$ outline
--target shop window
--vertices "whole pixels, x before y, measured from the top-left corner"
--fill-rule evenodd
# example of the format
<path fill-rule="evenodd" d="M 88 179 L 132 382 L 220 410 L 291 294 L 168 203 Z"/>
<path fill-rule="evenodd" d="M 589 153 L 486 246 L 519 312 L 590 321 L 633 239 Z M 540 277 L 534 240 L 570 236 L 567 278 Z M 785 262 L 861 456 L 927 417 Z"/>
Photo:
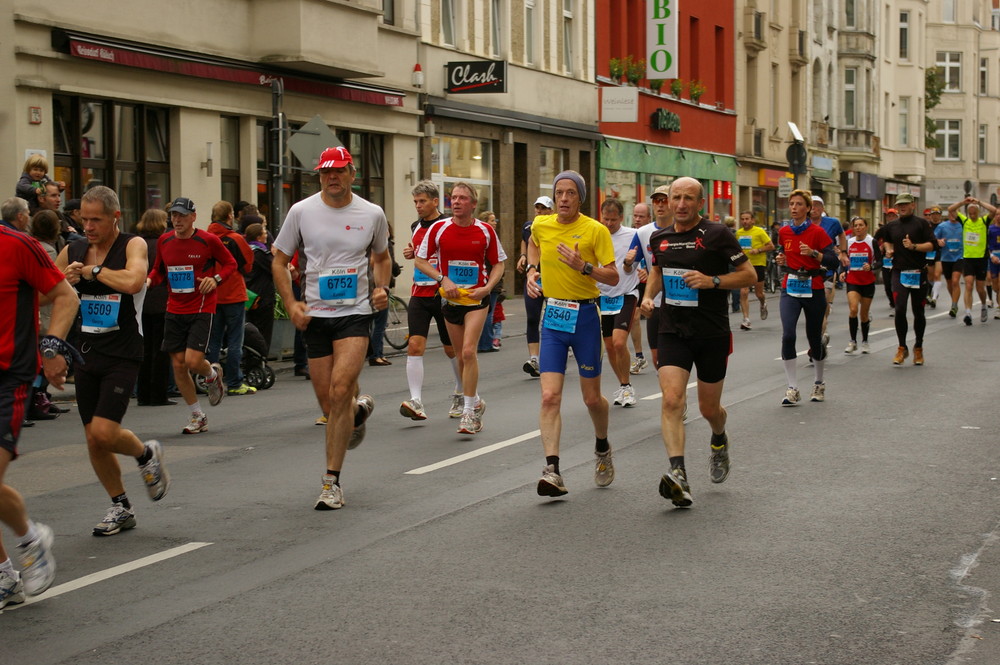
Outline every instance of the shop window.
<path fill-rule="evenodd" d="M 89 98 L 55 95 L 53 99 L 54 137 L 54 177 L 67 183 L 66 198 L 77 198 L 94 186 L 105 185 L 115 189 L 122 205 L 122 227 L 129 229 L 147 208 L 164 206 L 169 201 L 168 112 L 166 108 Z"/>
<path fill-rule="evenodd" d="M 539 155 L 539 174 L 540 178 L 539 189 L 539 195 L 546 195 L 552 197 L 553 193 L 553 182 L 556 175 L 566 169 L 566 158 L 565 151 L 557 148 L 553 148 L 541 147 Z"/>
<path fill-rule="evenodd" d="M 438 186 L 442 194 L 442 205 L 446 213 L 450 213 L 450 190 L 457 181 L 464 181 L 476 187 L 478 194 L 477 214 L 482 211 L 493 209 L 492 196 L 492 158 L 490 142 L 456 137 L 438 137 L 432 140 L 431 177 Z"/>
<path fill-rule="evenodd" d="M 234 203 L 240 200 L 240 120 L 236 117 L 222 116 L 220 120 L 220 136 L 219 163 L 222 200 Z"/>

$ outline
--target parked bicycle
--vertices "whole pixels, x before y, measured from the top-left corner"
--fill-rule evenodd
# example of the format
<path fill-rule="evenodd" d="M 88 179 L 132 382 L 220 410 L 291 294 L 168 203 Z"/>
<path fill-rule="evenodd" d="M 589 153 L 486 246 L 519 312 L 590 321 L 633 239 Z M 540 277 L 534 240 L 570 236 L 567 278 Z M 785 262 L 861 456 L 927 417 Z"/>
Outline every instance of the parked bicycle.
<path fill-rule="evenodd" d="M 389 297 L 387 325 L 384 334 L 385 342 L 398 351 L 408 347 L 408 336 L 407 301 L 390 292 Z"/>

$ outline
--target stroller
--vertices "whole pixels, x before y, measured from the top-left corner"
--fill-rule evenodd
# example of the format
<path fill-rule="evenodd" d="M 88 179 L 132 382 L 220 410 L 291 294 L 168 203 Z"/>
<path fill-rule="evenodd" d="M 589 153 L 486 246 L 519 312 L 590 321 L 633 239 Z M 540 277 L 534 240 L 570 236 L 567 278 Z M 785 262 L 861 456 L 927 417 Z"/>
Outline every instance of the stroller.
<path fill-rule="evenodd" d="M 267 356 L 268 350 L 264 339 L 258 328 L 249 322 L 245 322 L 243 339 L 241 368 L 246 384 L 258 390 L 268 389 L 274 385 L 276 377 L 274 370 L 267 364 Z M 208 394 L 205 385 L 205 377 L 194 375 L 197 390 L 203 394 Z M 227 355 L 227 349 L 223 348 L 220 353 L 219 363 L 224 365 Z"/>

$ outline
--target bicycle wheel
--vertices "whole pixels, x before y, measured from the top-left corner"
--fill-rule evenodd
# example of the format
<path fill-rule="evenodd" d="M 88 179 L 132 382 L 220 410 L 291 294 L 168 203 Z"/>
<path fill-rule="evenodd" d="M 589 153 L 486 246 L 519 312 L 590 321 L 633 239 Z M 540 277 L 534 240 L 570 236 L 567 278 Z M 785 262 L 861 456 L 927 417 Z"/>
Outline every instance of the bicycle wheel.
<path fill-rule="evenodd" d="M 408 341 L 407 301 L 390 294 L 388 318 L 387 325 L 384 334 L 385 341 L 393 348 L 399 350 L 406 348 Z"/>

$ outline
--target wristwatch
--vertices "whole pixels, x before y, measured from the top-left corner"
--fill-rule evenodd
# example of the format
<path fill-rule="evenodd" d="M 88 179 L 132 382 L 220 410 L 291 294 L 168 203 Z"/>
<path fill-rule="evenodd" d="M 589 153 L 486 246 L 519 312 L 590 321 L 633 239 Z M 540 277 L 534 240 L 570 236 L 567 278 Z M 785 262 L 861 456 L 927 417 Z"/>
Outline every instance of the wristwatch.
<path fill-rule="evenodd" d="M 582 274 L 588 276 L 592 274 L 594 268 L 593 264 L 586 261 L 581 271 Z"/>
<path fill-rule="evenodd" d="M 57 350 L 53 348 L 44 348 L 41 352 L 42 357 L 46 359 L 51 359 L 55 358 L 59 354 Z"/>
<path fill-rule="evenodd" d="M 438 284 L 442 284 L 445 278 L 444 273 L 440 274 L 435 278 Z"/>
<path fill-rule="evenodd" d="M 222 284 L 220 283 L 224 280 L 223 279 L 220 274 L 217 274 L 213 276 L 213 278 L 217 284 Z"/>
<path fill-rule="evenodd" d="M 99 265 L 97 265 L 91 270 L 92 278 L 96 280 L 97 276 L 99 275 L 103 268 L 103 266 Z"/>
<path fill-rule="evenodd" d="M 719 288 L 721 283 L 721 280 L 719 276 L 713 276 L 712 280 L 713 286 L 713 288 Z"/>

